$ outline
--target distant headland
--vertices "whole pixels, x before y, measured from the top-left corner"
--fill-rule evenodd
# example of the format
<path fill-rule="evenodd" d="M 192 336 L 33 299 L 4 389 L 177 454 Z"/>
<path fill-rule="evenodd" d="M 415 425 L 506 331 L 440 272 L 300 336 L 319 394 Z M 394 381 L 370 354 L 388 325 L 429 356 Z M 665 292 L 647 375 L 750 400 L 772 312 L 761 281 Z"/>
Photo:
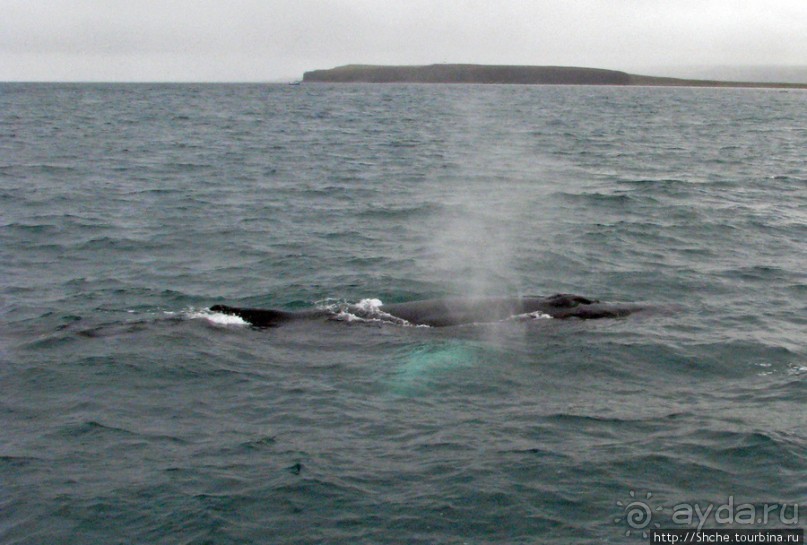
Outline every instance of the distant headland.
<path fill-rule="evenodd" d="M 590 68 L 555 66 L 531 66 L 452 64 L 435 64 L 419 66 L 348 65 L 328 69 L 304 72 L 303 82 L 344 83 L 411 83 L 434 84 L 503 84 L 649 86 L 728 87 L 795 89 L 807 89 L 807 84 L 791 83 L 741 82 L 687 79 L 637 75 L 619 71 Z"/>

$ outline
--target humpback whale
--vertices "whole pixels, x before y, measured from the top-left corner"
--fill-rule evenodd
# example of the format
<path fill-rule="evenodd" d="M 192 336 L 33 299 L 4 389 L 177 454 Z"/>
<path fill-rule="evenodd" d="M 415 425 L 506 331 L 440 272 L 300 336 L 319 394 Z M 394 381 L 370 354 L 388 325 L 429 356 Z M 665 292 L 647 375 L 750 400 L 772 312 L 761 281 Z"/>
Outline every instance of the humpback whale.
<path fill-rule="evenodd" d="M 573 294 L 558 294 L 546 297 L 533 296 L 513 297 L 441 298 L 369 307 L 349 305 L 347 311 L 362 318 L 378 319 L 421 326 L 442 327 L 476 323 L 490 323 L 512 318 L 544 315 L 558 319 L 594 319 L 623 317 L 646 308 L 635 304 L 606 303 Z M 315 309 L 295 312 L 270 309 L 244 308 L 221 305 L 214 305 L 209 310 L 239 317 L 256 327 L 274 327 L 293 320 L 337 317 L 338 312 L 331 309 Z"/>

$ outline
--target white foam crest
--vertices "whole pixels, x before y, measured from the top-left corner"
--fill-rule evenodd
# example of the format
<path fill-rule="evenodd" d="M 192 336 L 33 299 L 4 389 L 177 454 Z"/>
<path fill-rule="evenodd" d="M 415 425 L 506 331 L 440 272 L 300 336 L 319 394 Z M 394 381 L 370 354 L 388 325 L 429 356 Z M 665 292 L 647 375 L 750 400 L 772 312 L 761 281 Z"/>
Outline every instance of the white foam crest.
<path fill-rule="evenodd" d="M 314 303 L 317 309 L 325 310 L 331 313 L 330 319 L 338 321 L 352 322 L 355 321 L 364 321 L 359 317 L 349 311 L 350 305 L 345 300 L 330 298 L 325 299 L 319 300 Z"/>
<path fill-rule="evenodd" d="M 334 314 L 331 318 L 332 320 L 348 322 L 364 322 L 373 321 L 367 319 L 351 313 L 347 310 L 340 310 Z"/>
<path fill-rule="evenodd" d="M 364 298 L 357 303 L 351 304 L 341 300 L 327 299 L 315 302 L 318 308 L 328 310 L 333 313 L 331 319 L 339 321 L 365 323 L 390 323 L 403 326 L 414 326 L 410 322 L 383 311 L 381 308 L 383 304 L 382 300 L 375 298 Z"/>
<path fill-rule="evenodd" d="M 412 326 L 413 324 L 404 319 L 397 317 L 382 310 L 383 302 L 377 298 L 366 298 L 359 301 L 354 307 L 354 311 L 359 313 L 359 318 L 365 321 L 370 321 L 392 323 L 404 326 Z"/>
<path fill-rule="evenodd" d="M 381 312 L 380 307 L 384 304 L 381 300 L 377 298 L 367 298 L 359 301 L 355 306 L 360 310 L 366 312 Z"/>
<path fill-rule="evenodd" d="M 184 313 L 189 319 L 204 319 L 215 325 L 226 326 L 238 326 L 251 325 L 241 317 L 220 312 L 214 312 L 208 309 L 200 310 L 190 309 Z"/>
<path fill-rule="evenodd" d="M 518 321 L 537 320 L 554 319 L 551 315 L 539 311 L 534 312 L 515 315 L 508 319 Z"/>

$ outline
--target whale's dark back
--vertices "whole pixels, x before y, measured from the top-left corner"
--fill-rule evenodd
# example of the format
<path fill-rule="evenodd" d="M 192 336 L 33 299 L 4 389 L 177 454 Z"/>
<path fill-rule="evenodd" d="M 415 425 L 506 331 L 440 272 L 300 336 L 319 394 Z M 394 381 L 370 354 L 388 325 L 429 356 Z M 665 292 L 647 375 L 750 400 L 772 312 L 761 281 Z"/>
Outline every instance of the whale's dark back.
<path fill-rule="evenodd" d="M 635 305 L 607 304 L 581 296 L 572 294 L 557 294 L 547 297 L 532 296 L 516 297 L 451 298 L 434 299 L 382 306 L 380 310 L 414 324 L 438 327 L 474 323 L 494 322 L 521 315 L 539 313 L 560 319 L 574 318 L 587 319 L 610 318 L 625 316 L 641 308 Z"/>
<path fill-rule="evenodd" d="M 210 308 L 211 311 L 237 316 L 257 327 L 275 327 L 285 322 L 295 319 L 296 315 L 294 313 L 280 310 L 233 307 L 224 305 L 215 305 Z"/>
<path fill-rule="evenodd" d="M 577 318 L 582 319 L 616 318 L 626 316 L 644 308 L 638 305 L 603 303 L 574 294 L 558 294 L 547 297 L 528 296 L 522 297 L 444 298 L 385 305 L 370 313 L 361 309 L 352 309 L 369 318 L 377 317 L 378 312 L 415 325 L 426 325 L 434 327 L 441 327 L 465 324 L 495 322 L 517 316 L 539 313 L 559 319 Z M 274 327 L 291 320 L 334 316 L 334 312 L 322 309 L 299 312 L 292 312 L 270 309 L 242 308 L 215 304 L 210 310 L 238 316 L 256 327 Z"/>

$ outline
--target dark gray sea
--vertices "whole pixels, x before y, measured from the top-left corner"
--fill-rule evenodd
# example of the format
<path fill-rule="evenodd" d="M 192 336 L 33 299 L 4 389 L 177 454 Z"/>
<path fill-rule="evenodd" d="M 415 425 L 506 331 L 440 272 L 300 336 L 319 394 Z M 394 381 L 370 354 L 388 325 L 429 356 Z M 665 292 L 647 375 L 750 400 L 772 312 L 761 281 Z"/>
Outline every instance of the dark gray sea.
<path fill-rule="evenodd" d="M 807 519 L 807 91 L 521 86 L 0 84 L 0 544 L 547 544 L 646 543 L 650 529 L 697 527 L 704 512 L 703 528 L 802 528 Z M 660 311 L 592 321 L 538 319 L 431 328 L 357 319 L 299 321 L 265 330 L 208 310 L 214 303 L 296 310 L 374 300 L 390 303 L 442 296 L 547 295 L 560 292 L 649 306 Z"/>

